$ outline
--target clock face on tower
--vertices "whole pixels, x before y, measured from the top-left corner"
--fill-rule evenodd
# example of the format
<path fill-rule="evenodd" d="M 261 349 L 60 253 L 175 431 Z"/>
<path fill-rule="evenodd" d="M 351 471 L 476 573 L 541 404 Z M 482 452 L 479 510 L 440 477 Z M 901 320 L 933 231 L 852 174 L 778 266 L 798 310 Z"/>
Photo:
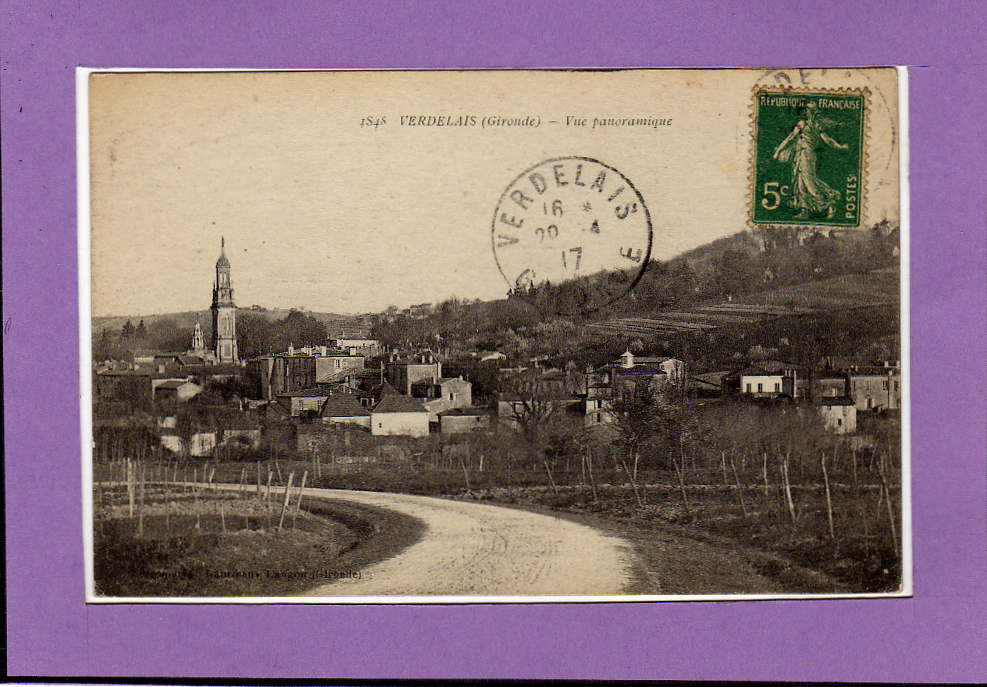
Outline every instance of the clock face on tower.
<path fill-rule="evenodd" d="M 547 160 L 524 171 L 514 179 L 501 196 L 492 220 L 492 246 L 497 265 L 513 294 L 524 294 L 548 284 L 556 285 L 578 279 L 578 309 L 586 311 L 595 310 L 623 296 L 634 286 L 650 259 L 652 236 L 651 218 L 642 196 L 622 173 L 605 163 L 587 157 L 567 157 Z"/>

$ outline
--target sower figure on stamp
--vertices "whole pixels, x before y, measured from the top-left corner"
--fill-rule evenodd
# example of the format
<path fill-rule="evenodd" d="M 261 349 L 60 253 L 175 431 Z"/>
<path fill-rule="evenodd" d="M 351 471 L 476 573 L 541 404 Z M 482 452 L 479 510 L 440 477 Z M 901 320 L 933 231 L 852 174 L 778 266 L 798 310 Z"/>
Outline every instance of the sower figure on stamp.
<path fill-rule="evenodd" d="M 815 113 L 816 105 L 810 102 L 800 108 L 801 118 L 790 133 L 773 151 L 772 157 L 781 163 L 792 163 L 792 176 L 793 196 L 789 206 L 798 210 L 798 218 L 807 218 L 810 214 L 820 214 L 825 213 L 827 218 L 832 218 L 835 213 L 835 208 L 841 193 L 833 189 L 816 175 L 817 159 L 816 149 L 823 143 L 837 150 L 847 150 L 849 146 L 836 141 L 823 131 L 822 126 Z"/>

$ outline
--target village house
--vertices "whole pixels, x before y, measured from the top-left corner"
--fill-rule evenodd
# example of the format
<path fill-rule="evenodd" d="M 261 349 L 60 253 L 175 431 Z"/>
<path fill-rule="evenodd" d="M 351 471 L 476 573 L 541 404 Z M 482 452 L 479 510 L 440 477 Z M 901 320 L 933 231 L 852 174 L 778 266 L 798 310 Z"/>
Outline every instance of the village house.
<path fill-rule="evenodd" d="M 613 423 L 616 419 L 613 410 L 612 400 L 603 398 L 586 398 L 584 404 L 585 419 L 584 426 L 591 427 Z"/>
<path fill-rule="evenodd" d="M 835 372 L 823 372 L 818 374 L 812 381 L 813 395 L 817 398 L 824 397 L 828 398 L 843 397 L 848 397 L 850 394 L 850 387 L 849 378 L 847 375 Z"/>
<path fill-rule="evenodd" d="M 820 414 L 826 428 L 838 434 L 849 434 L 855 432 L 857 427 L 857 409 L 852 399 L 845 397 L 821 397 L 817 401 Z"/>
<path fill-rule="evenodd" d="M 851 368 L 849 372 L 849 392 L 857 409 L 861 411 L 899 409 L 901 405 L 901 391 L 900 368 L 889 363 L 884 366 L 858 367 Z"/>
<path fill-rule="evenodd" d="M 607 393 L 602 390 L 607 387 L 611 388 L 610 397 L 616 397 L 642 384 L 650 384 L 654 390 L 685 392 L 687 379 L 686 364 L 682 361 L 674 358 L 649 356 L 637 356 L 626 350 L 619 359 L 587 373 L 586 380 L 587 397 L 593 396 L 601 397 Z"/>
<path fill-rule="evenodd" d="M 417 382 L 426 381 L 437 382 L 442 376 L 442 365 L 431 352 L 424 352 L 411 357 L 402 359 L 395 356 L 386 364 L 385 375 L 388 382 L 401 393 L 411 396 L 411 386 Z"/>
<path fill-rule="evenodd" d="M 195 368 L 203 366 L 205 362 L 202 357 L 197 356 L 184 353 L 155 353 L 151 364 L 156 368 L 159 373 L 164 372 L 168 369 L 173 368 L 187 368 L 191 367 Z"/>
<path fill-rule="evenodd" d="M 329 350 L 326 346 L 295 349 L 292 345 L 287 352 L 253 358 L 247 364 L 247 375 L 250 385 L 260 399 L 271 400 L 279 395 L 312 388 L 320 384 L 330 385 L 346 382 L 364 369 L 365 359 L 364 355 L 352 355 L 346 352 Z"/>
<path fill-rule="evenodd" d="M 693 375 L 688 378 L 687 385 L 687 390 L 694 398 L 712 398 L 721 396 L 726 390 L 725 378 L 731 373 L 728 371 L 713 371 Z"/>
<path fill-rule="evenodd" d="M 546 421 L 568 418 L 576 419 L 586 424 L 586 400 L 580 396 L 561 394 L 557 396 L 546 395 L 542 396 L 502 392 L 498 395 L 497 408 L 498 423 L 515 430 L 520 429 L 526 420 L 535 416 Z"/>
<path fill-rule="evenodd" d="M 222 443 L 226 445 L 237 445 L 254 449 L 260 447 L 262 436 L 262 430 L 258 423 L 245 418 L 239 418 L 226 420 L 222 433 Z"/>
<path fill-rule="evenodd" d="M 749 395 L 756 398 L 772 398 L 787 397 L 793 399 L 801 398 L 804 394 L 804 379 L 799 367 L 790 363 L 769 360 L 758 362 L 735 373 L 739 376 L 739 390 L 741 394 Z"/>
<path fill-rule="evenodd" d="M 423 404 L 417 399 L 399 394 L 385 394 L 371 412 L 371 433 L 375 436 L 399 435 L 417 437 L 427 436 L 429 432 L 429 415 Z"/>
<path fill-rule="evenodd" d="M 458 408 L 469 408 L 472 404 L 471 383 L 463 380 L 460 376 L 453 378 L 441 378 L 433 382 L 428 380 L 416 382 L 411 386 L 411 395 L 421 401 L 429 413 L 430 422 L 438 422 L 438 414 L 443 411 Z"/>
<path fill-rule="evenodd" d="M 182 455 L 184 452 L 184 443 L 178 431 L 172 427 L 165 427 L 161 429 L 159 437 L 161 446 L 165 449 L 177 455 Z"/>
<path fill-rule="evenodd" d="M 192 398 L 202 391 L 202 387 L 190 381 L 184 380 L 166 380 L 154 385 L 154 396 L 155 400 L 183 402 Z"/>
<path fill-rule="evenodd" d="M 357 395 L 350 393 L 337 393 L 326 399 L 320 411 L 320 416 L 322 423 L 332 426 L 337 425 L 347 425 L 363 427 L 369 429 L 371 420 L 371 413 L 361 402 Z"/>
<path fill-rule="evenodd" d="M 491 411 L 485 409 L 471 408 L 453 408 L 438 413 L 439 425 L 439 431 L 443 434 L 461 434 L 482 431 L 489 431 L 491 427 Z"/>
<path fill-rule="evenodd" d="M 291 417 L 296 418 L 301 416 L 305 413 L 319 413 L 323 405 L 330 395 L 328 391 L 318 388 L 305 389 L 278 394 L 276 398 L 277 403 L 289 411 Z"/>
<path fill-rule="evenodd" d="M 196 457 L 212 456 L 217 444 L 216 435 L 215 431 L 199 431 L 190 436 L 188 451 L 189 455 Z"/>
<path fill-rule="evenodd" d="M 347 352 L 352 355 L 360 355 L 372 357 L 380 354 L 381 350 L 380 342 L 376 339 L 360 337 L 352 337 L 340 336 L 342 337 L 330 338 L 329 341 L 334 348 Z"/>
<path fill-rule="evenodd" d="M 136 407 L 148 407 L 153 398 L 153 387 L 155 382 L 160 382 L 171 377 L 158 378 L 152 366 L 142 365 L 133 368 L 123 369 L 112 369 L 100 372 L 94 375 L 94 394 L 97 399 L 111 401 L 125 401 Z"/>

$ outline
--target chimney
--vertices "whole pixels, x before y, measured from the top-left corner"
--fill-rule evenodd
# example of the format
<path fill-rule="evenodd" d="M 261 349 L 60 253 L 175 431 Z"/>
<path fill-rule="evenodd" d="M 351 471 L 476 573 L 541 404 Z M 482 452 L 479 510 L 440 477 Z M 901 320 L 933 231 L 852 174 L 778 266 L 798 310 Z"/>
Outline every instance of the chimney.
<path fill-rule="evenodd" d="M 321 356 L 326 357 L 328 349 L 327 346 L 321 346 L 320 348 Z"/>
<path fill-rule="evenodd" d="M 292 343 L 289 344 L 288 353 L 289 355 L 293 355 L 294 353 L 294 348 Z"/>
<path fill-rule="evenodd" d="M 628 369 L 634 367 L 634 355 L 628 350 L 621 355 L 622 364 L 621 362 L 621 367 Z"/>

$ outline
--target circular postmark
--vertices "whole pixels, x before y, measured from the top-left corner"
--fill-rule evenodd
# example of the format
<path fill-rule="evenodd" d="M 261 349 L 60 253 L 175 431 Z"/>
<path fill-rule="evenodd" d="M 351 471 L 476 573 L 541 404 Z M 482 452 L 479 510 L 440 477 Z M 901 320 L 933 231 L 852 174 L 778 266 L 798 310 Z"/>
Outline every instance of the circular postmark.
<path fill-rule="evenodd" d="M 652 243 L 651 216 L 642 196 L 630 180 L 614 167 L 590 157 L 571 156 L 545 160 L 521 172 L 502 193 L 493 216 L 491 236 L 495 260 L 513 295 L 525 296 L 553 286 L 566 289 L 566 303 L 558 303 L 558 310 L 576 309 L 586 312 L 598 309 L 626 295 L 637 283 L 649 263 Z"/>

